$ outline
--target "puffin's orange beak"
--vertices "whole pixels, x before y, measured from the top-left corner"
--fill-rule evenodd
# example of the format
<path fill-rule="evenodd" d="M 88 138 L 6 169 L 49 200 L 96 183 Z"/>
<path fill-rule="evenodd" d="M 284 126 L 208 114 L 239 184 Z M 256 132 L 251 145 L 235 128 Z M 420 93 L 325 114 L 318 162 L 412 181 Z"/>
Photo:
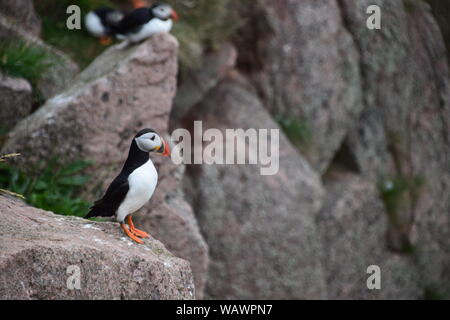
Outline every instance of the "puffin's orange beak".
<path fill-rule="evenodd" d="M 172 9 L 172 11 L 171 18 L 175 21 L 179 20 L 179 17 L 176 11 Z"/>
<path fill-rule="evenodd" d="M 171 155 L 170 151 L 170 147 L 169 146 L 166 142 L 166 141 L 162 139 L 163 146 L 161 146 L 163 147 L 159 149 L 162 150 L 157 152 L 160 152 L 162 156 L 169 156 Z"/>

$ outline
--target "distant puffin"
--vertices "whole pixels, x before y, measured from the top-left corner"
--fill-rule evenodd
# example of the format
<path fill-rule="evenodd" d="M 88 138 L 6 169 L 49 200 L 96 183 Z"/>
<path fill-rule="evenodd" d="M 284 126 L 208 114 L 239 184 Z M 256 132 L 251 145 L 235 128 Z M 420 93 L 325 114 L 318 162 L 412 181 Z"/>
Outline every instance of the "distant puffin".
<path fill-rule="evenodd" d="M 118 25 L 125 15 L 122 11 L 106 7 L 102 7 L 88 13 L 85 17 L 85 24 L 86 28 L 91 35 L 95 37 L 100 38 L 100 43 L 107 46 L 111 41 L 111 36 L 114 36 L 116 34 Z"/>
<path fill-rule="evenodd" d="M 143 129 L 137 133 L 132 142 L 127 159 L 120 173 L 111 183 L 103 197 L 96 201 L 85 218 L 100 216 L 111 216 L 115 215 L 115 219 L 119 222 L 126 235 L 139 244 L 144 242 L 139 238 L 145 238 L 149 237 L 148 233 L 135 228 L 131 215 L 142 207 L 152 196 L 157 184 L 158 179 L 158 175 L 153 163 L 149 156 L 149 152 L 156 152 L 165 156 L 170 156 L 170 152 L 168 144 L 152 129 Z"/>
<path fill-rule="evenodd" d="M 167 32 L 171 30 L 173 24 L 173 20 L 178 20 L 178 14 L 167 4 L 155 4 L 150 7 L 138 8 L 127 14 L 120 22 L 116 36 L 120 40 L 126 40 L 126 42 L 133 43 L 139 42 L 156 33 Z"/>
<path fill-rule="evenodd" d="M 111 36 L 115 35 L 117 30 L 116 29 L 118 25 L 125 15 L 124 11 L 107 7 L 102 7 L 95 10 L 89 12 L 85 17 L 85 25 L 89 33 L 95 37 L 100 38 L 100 43 L 104 45 L 110 44 L 111 40 Z M 147 5 L 145 1 L 141 0 L 127 0 L 127 2 L 131 2 L 132 8 L 139 8 L 144 7 Z"/>

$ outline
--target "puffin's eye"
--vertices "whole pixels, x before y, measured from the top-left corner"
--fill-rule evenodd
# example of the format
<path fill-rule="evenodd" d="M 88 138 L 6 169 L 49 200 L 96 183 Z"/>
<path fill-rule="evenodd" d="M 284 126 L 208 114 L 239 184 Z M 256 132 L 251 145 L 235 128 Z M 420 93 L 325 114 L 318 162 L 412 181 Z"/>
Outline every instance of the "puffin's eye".
<path fill-rule="evenodd" d="M 149 139 L 152 141 L 156 140 L 155 139 L 155 136 L 153 136 Z"/>

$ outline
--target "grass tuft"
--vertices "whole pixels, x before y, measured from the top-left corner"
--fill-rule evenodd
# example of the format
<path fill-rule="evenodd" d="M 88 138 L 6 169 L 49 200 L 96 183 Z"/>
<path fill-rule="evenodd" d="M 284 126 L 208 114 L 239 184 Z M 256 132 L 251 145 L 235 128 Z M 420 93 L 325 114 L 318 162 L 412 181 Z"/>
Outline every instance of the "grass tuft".
<path fill-rule="evenodd" d="M 10 76 L 24 78 L 28 80 L 34 88 L 38 80 L 40 80 L 42 76 L 52 65 L 51 58 L 48 52 L 38 46 L 15 40 L 17 41 L 7 41 L 0 44 L 0 70 L 4 73 Z"/>
<path fill-rule="evenodd" d="M 90 203 L 77 197 L 80 188 L 88 182 L 89 177 L 80 173 L 92 163 L 85 161 L 76 161 L 64 166 L 57 165 L 55 161 L 50 161 L 43 170 L 39 172 L 36 176 L 31 176 L 4 161 L 5 155 L 0 163 L 0 187 L 10 193 L 22 195 L 26 202 L 32 206 L 64 215 L 71 215 L 83 217 L 87 213 Z"/>

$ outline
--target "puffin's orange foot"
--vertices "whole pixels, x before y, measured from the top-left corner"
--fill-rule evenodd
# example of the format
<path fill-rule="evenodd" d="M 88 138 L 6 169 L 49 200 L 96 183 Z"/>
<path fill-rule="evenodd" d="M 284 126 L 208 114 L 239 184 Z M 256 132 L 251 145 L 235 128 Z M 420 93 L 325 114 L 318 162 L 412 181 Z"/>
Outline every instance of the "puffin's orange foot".
<path fill-rule="evenodd" d="M 132 0 L 133 7 L 136 8 L 147 7 L 148 5 L 145 1 L 141 0 Z"/>
<path fill-rule="evenodd" d="M 131 233 L 132 232 L 136 235 L 142 238 L 149 238 L 149 234 L 147 232 L 137 229 L 131 229 Z"/>
<path fill-rule="evenodd" d="M 130 215 L 129 217 L 128 215 L 127 220 L 127 224 L 129 225 L 130 229 L 131 232 L 138 236 L 142 238 L 149 238 L 149 234 L 147 232 L 140 230 L 136 228 L 135 227 L 133 222 Z"/>
<path fill-rule="evenodd" d="M 106 37 L 101 37 L 99 40 L 99 42 L 100 44 L 105 46 L 111 44 L 112 40 L 111 37 L 105 36 Z"/>
<path fill-rule="evenodd" d="M 143 244 L 144 242 L 133 234 L 126 226 L 125 224 L 121 224 L 121 227 L 124 231 L 127 236 L 136 242 L 140 244 Z"/>

